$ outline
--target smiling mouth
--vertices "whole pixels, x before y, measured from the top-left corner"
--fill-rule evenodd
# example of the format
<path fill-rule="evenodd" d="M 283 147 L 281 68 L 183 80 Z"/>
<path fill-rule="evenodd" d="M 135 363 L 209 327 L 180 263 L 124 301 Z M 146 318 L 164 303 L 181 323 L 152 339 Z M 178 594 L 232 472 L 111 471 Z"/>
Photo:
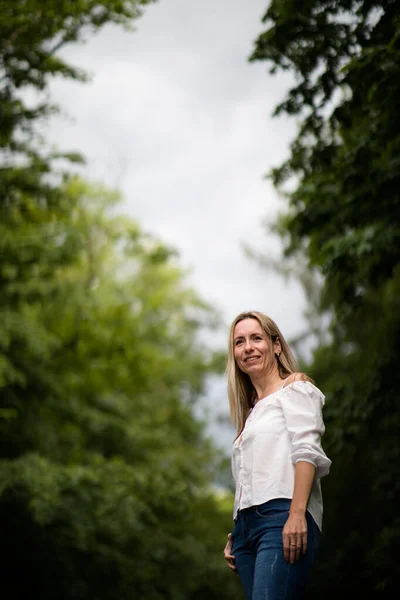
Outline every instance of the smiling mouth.
<path fill-rule="evenodd" d="M 259 359 L 261 357 L 257 356 L 251 356 L 253 357 L 249 357 L 245 359 L 246 364 L 248 362 L 253 362 Z"/>

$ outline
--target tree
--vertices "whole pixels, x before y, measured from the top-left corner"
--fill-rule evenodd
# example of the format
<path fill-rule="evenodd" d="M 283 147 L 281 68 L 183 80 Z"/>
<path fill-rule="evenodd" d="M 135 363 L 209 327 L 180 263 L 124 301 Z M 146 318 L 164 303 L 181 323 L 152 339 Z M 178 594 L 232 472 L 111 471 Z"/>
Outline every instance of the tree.
<path fill-rule="evenodd" d="M 220 548 L 231 519 L 226 506 L 221 504 L 210 487 L 218 457 L 193 414 L 193 403 L 202 391 L 206 373 L 213 369 L 213 354 L 201 346 L 196 334 L 200 327 L 214 326 L 216 317 L 185 283 L 173 251 L 141 232 L 137 224 L 114 214 L 117 195 L 74 179 L 63 189 L 74 209 L 66 220 L 35 229 L 37 256 L 59 252 L 74 239 L 75 259 L 58 266 L 44 281 L 48 296 L 26 296 L 17 306 L 25 332 L 23 341 L 30 340 L 32 347 L 27 348 L 13 336 L 3 353 L 13 367 L 13 376 L 5 379 L 1 391 L 4 408 L 14 417 L 2 423 L 2 474 L 0 478 L 0 509 L 9 539 L 7 559 L 2 563 L 2 590 L 20 597 L 35 591 L 43 598 L 58 596 L 62 598 L 196 598 L 202 588 L 209 598 L 235 597 L 234 580 L 227 585 Z M 21 231 L 18 223 L 8 237 L 10 247 L 17 247 Z M 15 282 L 3 287 L 3 300 L 11 299 Z M 25 574 L 15 586 L 16 570 Z"/>
<path fill-rule="evenodd" d="M 28 337 L 29 333 L 19 312 L 19 302 L 28 296 L 36 299 L 48 297 L 52 292 L 46 282 L 55 268 L 73 259 L 78 248 L 70 235 L 66 244 L 50 244 L 52 252 L 43 252 L 41 228 L 51 236 L 57 236 L 57 228 L 63 228 L 63 220 L 73 208 L 62 184 L 68 177 L 66 161 L 82 161 L 82 157 L 75 152 L 49 152 L 37 132 L 36 124 L 56 110 L 47 97 L 48 82 L 52 77 L 59 76 L 85 81 L 85 73 L 62 60 L 57 53 L 64 46 L 84 39 L 89 32 L 98 30 L 109 22 L 128 27 L 133 19 L 141 15 L 141 7 L 148 4 L 150 0 L 105 0 L 101 2 L 90 0 L 76 2 L 49 0 L 1 1 L 0 20 L 0 197 L 1 222 L 3 229 L 0 249 L 3 262 L 0 284 L 9 290 L 0 298 L 0 310 L 5 329 L 4 342 L 9 346 L 14 342 L 32 350 L 36 340 Z M 24 377 L 5 356 L 0 363 L 0 380 Z M 33 105 L 28 101 L 27 92 L 35 92 Z M 11 238 L 10 228 L 19 234 Z M 3 410 L 4 417 L 13 414 Z"/>
<path fill-rule="evenodd" d="M 49 80 L 56 75 L 85 81 L 86 75 L 58 57 L 61 46 L 84 39 L 87 33 L 110 23 L 128 26 L 148 2 L 144 0 L 64 1 L 19 0 L 0 4 L 0 212 L 0 510 L 3 538 L 7 543 L 7 554 L 1 565 L 0 590 L 4 596 L 76 599 L 102 598 L 185 599 L 237 597 L 237 582 L 228 578 L 220 549 L 231 521 L 226 499 L 217 494 L 212 486 L 218 455 L 204 432 L 204 426 L 194 418 L 194 403 L 201 393 L 207 373 L 214 370 L 215 357 L 198 339 L 199 328 L 215 325 L 217 317 L 186 283 L 175 252 L 143 231 L 135 221 L 118 216 L 118 194 L 70 176 L 69 161 L 83 159 L 76 153 L 49 152 L 37 132 L 37 123 L 55 110 L 46 94 Z M 37 103 L 29 106 L 26 91 L 33 90 Z"/>
<path fill-rule="evenodd" d="M 132 21 L 141 15 L 143 7 L 153 0 L 81 0 L 77 2 L 66 0 L 2 0 L 0 14 L 0 145 L 2 156 L 0 172 L 0 196 L 3 209 L 12 204 L 23 203 L 25 194 L 31 194 L 31 199 L 50 210 L 61 210 L 55 168 L 60 159 L 71 161 L 81 161 L 82 157 L 75 152 L 49 152 L 38 134 L 36 124 L 58 110 L 48 99 L 48 86 L 50 79 L 58 76 L 85 82 L 88 77 L 84 71 L 64 61 L 59 54 L 60 49 L 70 44 L 84 41 L 89 33 L 96 32 L 107 24 L 116 24 L 127 28 L 131 27 Z"/>
<path fill-rule="evenodd" d="M 281 69 L 291 71 L 295 77 L 295 84 L 274 113 L 294 115 L 299 119 L 299 132 L 292 144 L 289 159 L 270 173 L 273 181 L 288 197 L 288 207 L 275 226 L 285 242 L 285 257 L 303 256 L 309 270 L 323 276 L 319 308 L 330 320 L 330 340 L 316 350 L 310 370 L 327 395 L 327 448 L 333 459 L 332 477 L 325 483 L 327 506 L 323 547 L 316 593 L 360 593 L 366 596 L 391 594 L 395 589 L 393 557 L 397 548 L 400 530 L 394 497 L 398 491 L 400 447 L 395 432 L 399 427 L 398 380 L 396 362 L 400 339 L 399 300 L 400 283 L 399 252 L 400 227 L 399 170 L 400 132 L 397 99 L 399 95 L 400 7 L 395 1 L 328 0 L 280 1 L 272 1 L 264 17 L 266 29 L 257 39 L 251 60 L 268 60 L 271 74 Z"/>

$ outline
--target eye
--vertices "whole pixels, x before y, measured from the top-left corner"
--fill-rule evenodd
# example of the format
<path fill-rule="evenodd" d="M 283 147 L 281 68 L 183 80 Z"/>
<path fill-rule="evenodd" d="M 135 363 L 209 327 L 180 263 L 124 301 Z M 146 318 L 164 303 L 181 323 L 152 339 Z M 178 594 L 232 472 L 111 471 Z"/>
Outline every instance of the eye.
<path fill-rule="evenodd" d="M 242 342 L 243 341 L 239 339 L 237 340 L 236 340 L 234 345 L 237 346 L 241 344 Z"/>

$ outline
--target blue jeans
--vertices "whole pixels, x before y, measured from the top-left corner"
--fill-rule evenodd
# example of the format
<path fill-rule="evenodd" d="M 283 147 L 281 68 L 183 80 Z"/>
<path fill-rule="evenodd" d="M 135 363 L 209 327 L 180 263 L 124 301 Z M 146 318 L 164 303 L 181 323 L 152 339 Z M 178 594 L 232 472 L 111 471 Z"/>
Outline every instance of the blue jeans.
<path fill-rule="evenodd" d="M 284 560 L 282 536 L 282 530 L 288 518 L 291 499 L 275 499 L 263 504 L 245 509 L 239 511 L 232 534 L 233 542 L 232 553 L 235 557 L 235 564 L 242 583 L 247 600 L 299 600 L 304 597 L 306 587 L 317 554 L 320 536 L 320 531 L 310 514 L 306 512 L 308 531 L 308 541 L 306 553 L 293 565 Z"/>

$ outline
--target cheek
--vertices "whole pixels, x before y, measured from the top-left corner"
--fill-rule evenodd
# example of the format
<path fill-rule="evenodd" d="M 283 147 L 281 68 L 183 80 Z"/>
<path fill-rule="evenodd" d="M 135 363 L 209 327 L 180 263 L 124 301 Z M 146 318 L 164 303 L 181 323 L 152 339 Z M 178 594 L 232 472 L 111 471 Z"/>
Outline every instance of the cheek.
<path fill-rule="evenodd" d="M 238 365 L 240 361 L 239 353 L 235 350 L 234 351 L 234 359 L 236 364 Z"/>
<path fill-rule="evenodd" d="M 267 351 L 269 352 L 266 355 L 266 360 L 268 364 L 269 365 L 273 365 L 275 361 L 275 356 L 273 352 L 271 354 L 271 351 Z"/>
<path fill-rule="evenodd" d="M 238 369 L 242 371 L 243 371 L 244 364 L 241 359 L 241 354 L 240 350 L 234 350 L 234 355 L 235 363 Z"/>
<path fill-rule="evenodd" d="M 263 362 L 265 365 L 269 365 L 271 363 L 273 356 L 271 353 L 271 349 L 265 346 L 263 348 L 259 348 L 262 353 L 263 358 Z"/>

